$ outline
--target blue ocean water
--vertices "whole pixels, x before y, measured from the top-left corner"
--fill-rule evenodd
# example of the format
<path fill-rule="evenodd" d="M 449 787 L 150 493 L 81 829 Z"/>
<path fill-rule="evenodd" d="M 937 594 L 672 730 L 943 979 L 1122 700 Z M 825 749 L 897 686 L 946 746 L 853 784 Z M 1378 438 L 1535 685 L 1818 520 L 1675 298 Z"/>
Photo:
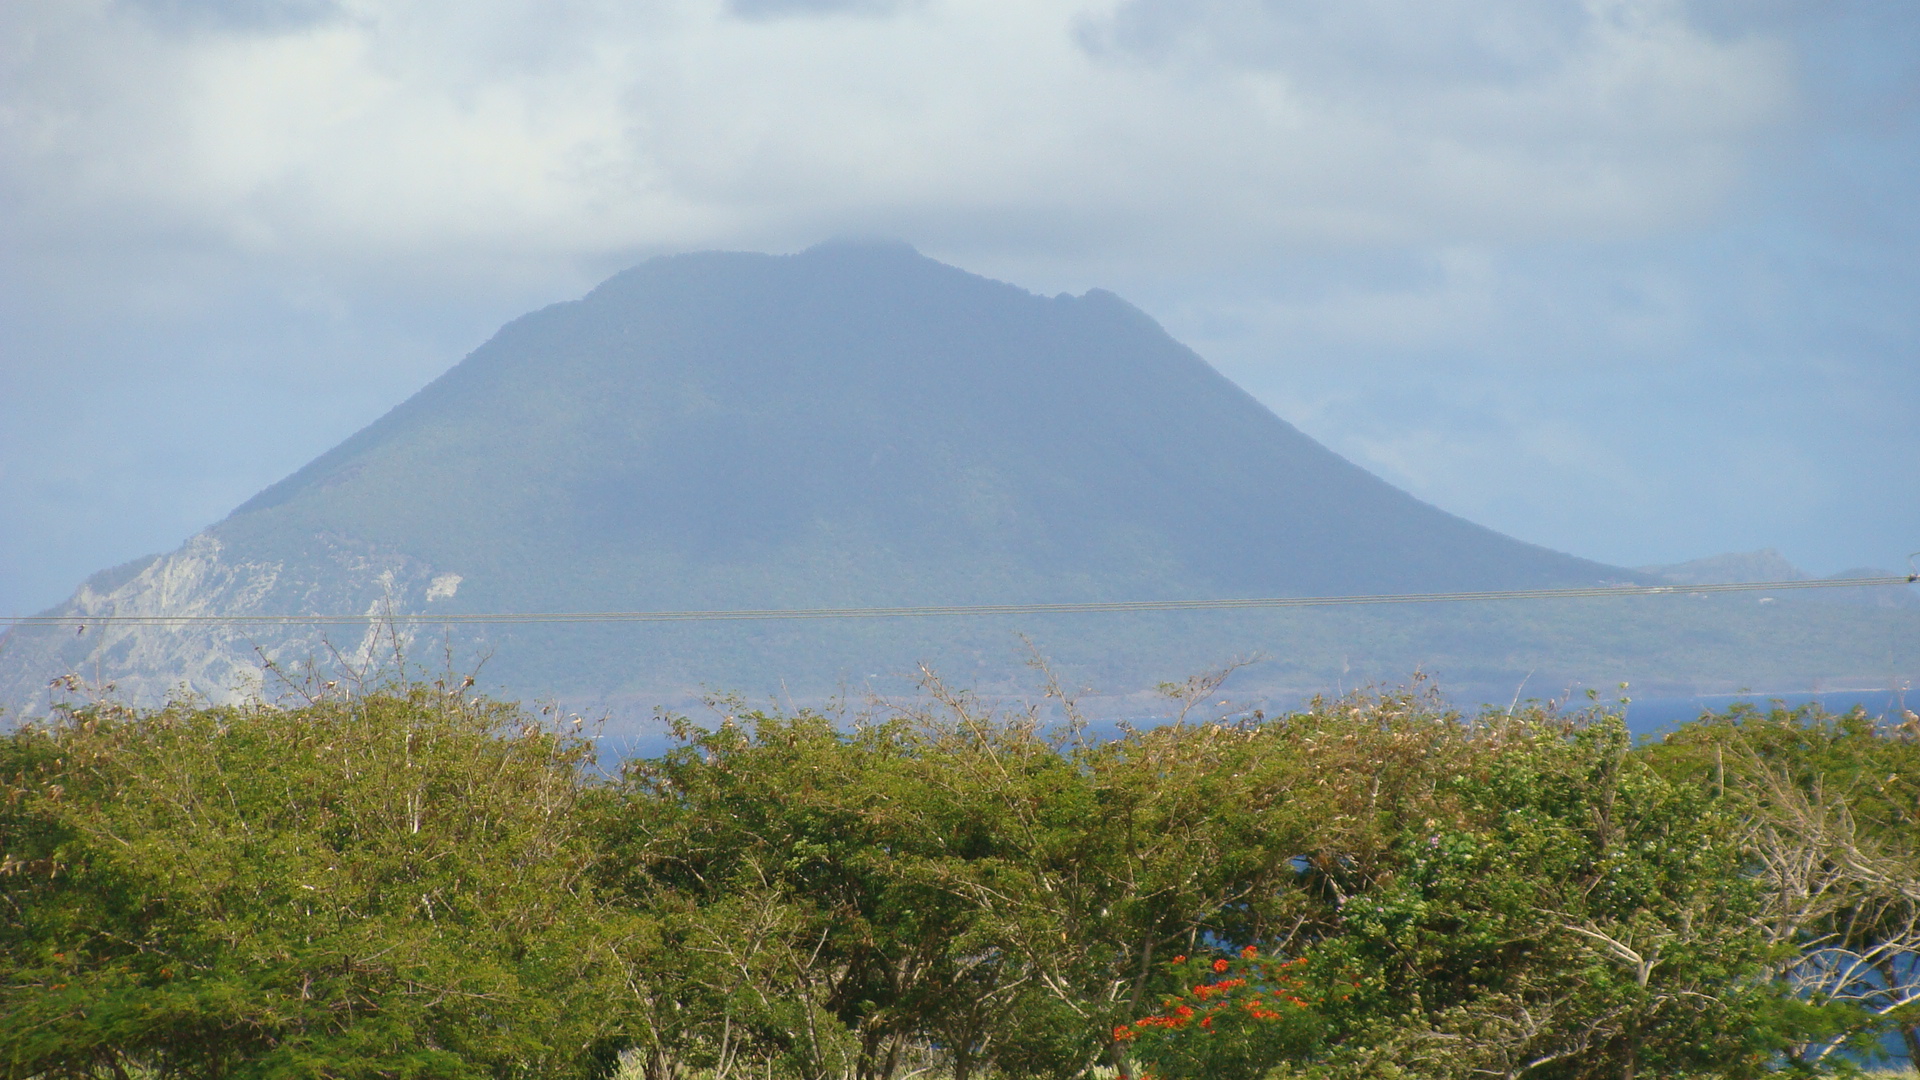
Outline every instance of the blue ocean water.
<path fill-rule="evenodd" d="M 1792 708 L 1816 702 L 1831 713 L 1846 713 L 1858 705 L 1871 716 L 1898 723 L 1908 708 L 1920 713 L 1920 691 L 1890 690 L 1849 690 L 1782 694 L 1727 694 L 1663 697 L 1631 697 L 1624 710 L 1630 732 L 1642 738 L 1657 737 L 1709 712 L 1722 713 L 1743 701 L 1765 712 L 1777 704 Z M 612 725 L 600 747 L 604 765 L 615 769 L 622 760 L 662 754 L 674 746 L 663 725 L 648 721 Z M 1090 724 L 1086 736 L 1097 741 L 1118 737 L 1123 723 L 1142 728 L 1168 723 L 1173 717 L 1156 713 L 1117 719 L 1105 718 Z M 1258 701 L 1257 706 L 1272 716 L 1306 706 L 1305 698 Z M 1617 710 L 1620 706 L 1603 695 L 1597 703 Z M 1563 701 L 1563 707 L 1579 708 L 1586 701 Z M 1463 700 L 1454 703 L 1469 712 L 1473 711 Z"/>
<path fill-rule="evenodd" d="M 1901 690 L 1848 690 L 1789 694 L 1724 694 L 1683 697 L 1632 698 L 1626 708 L 1628 727 L 1635 735 L 1652 736 L 1669 731 L 1708 712 L 1723 713 L 1738 703 L 1747 703 L 1763 711 L 1773 708 L 1777 703 L 1790 709 L 1815 702 L 1830 713 L 1845 713 L 1858 706 L 1872 716 L 1892 722 L 1901 721 L 1905 709 L 1920 712 L 1920 693 Z"/>

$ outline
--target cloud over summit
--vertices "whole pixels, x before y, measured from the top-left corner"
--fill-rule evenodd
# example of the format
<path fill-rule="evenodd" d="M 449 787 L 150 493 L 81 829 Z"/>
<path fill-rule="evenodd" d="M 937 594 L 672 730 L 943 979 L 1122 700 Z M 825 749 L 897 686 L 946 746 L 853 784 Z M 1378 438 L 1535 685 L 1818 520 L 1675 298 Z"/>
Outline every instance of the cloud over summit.
<path fill-rule="evenodd" d="M 390 248 L 442 244 L 539 251 L 798 241 L 849 228 L 961 234 L 1049 220 L 1034 242 L 1076 250 L 1568 238 L 1644 230 L 1703 212 L 1734 182 L 1745 144 L 1793 104 L 1792 69 L 1777 41 L 1702 30 L 1678 3 L 1485 3 L 1038 2 L 1019 5 L 778 0 L 612 3 L 155 0 L 22 0 L 5 14 L 4 182 L 36 228 L 64 231 L 132 217 L 166 233 L 261 249 Z"/>

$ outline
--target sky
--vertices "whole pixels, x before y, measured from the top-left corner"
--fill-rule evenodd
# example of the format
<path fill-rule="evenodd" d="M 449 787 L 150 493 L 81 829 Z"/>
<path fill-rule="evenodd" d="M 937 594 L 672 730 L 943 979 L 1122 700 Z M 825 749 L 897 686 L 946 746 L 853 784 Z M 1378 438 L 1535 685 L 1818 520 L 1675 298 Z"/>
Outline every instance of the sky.
<path fill-rule="evenodd" d="M 579 296 L 604 276 L 655 254 L 704 249 L 795 251 L 830 237 L 902 238 L 932 257 L 1042 293 L 1107 288 L 1134 302 L 1288 421 L 1386 479 L 1448 510 L 1523 539 L 1612 564 L 1645 565 L 1772 546 L 1812 573 L 1904 565 L 1920 534 L 1920 5 L 1901 0 L 9 0 L 0 6 L 0 615 L 48 608 L 94 571 L 172 547 L 398 403 L 525 310 Z"/>

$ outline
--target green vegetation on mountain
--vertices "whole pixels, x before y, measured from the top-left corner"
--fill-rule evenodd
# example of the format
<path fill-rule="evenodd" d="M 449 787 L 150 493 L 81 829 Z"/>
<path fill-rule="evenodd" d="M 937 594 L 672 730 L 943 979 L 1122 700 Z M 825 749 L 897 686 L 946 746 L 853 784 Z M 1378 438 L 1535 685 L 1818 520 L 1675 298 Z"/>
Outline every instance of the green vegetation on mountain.
<path fill-rule="evenodd" d="M 1424 693 L 1346 696 L 1282 716 L 1209 714 L 1215 680 L 1179 686 L 1175 722 L 1093 741 L 1070 705 L 1057 729 L 929 682 L 921 704 L 842 717 L 733 711 L 709 728 L 679 721 L 677 748 L 605 773 L 576 725 L 486 700 L 458 681 L 380 689 L 317 685 L 288 707 L 79 707 L 0 739 L 0 1076 L 11 1078 L 472 1077 L 827 1078 L 1143 1076 L 1416 1080 L 1741 1077 L 1843 1073 L 1887 1036 L 1915 1045 L 1920 935 L 1920 729 L 1804 710 L 1713 715 L 1639 748 L 1605 709 L 1566 714 L 1531 704 L 1465 717 Z"/>
<path fill-rule="evenodd" d="M 845 605 L 1336 593 L 1541 585 L 1633 575 L 1516 542 L 1420 503 L 1312 442 L 1230 383 L 1137 310 L 1108 293 L 1043 298 L 942 265 L 901 246 L 833 245 L 788 257 L 709 253 L 655 260 L 608 280 L 584 298 L 523 317 L 392 413 L 244 505 L 214 533 L 238 545 L 288 546 L 331 531 L 465 574 L 457 604 L 477 610 Z"/>

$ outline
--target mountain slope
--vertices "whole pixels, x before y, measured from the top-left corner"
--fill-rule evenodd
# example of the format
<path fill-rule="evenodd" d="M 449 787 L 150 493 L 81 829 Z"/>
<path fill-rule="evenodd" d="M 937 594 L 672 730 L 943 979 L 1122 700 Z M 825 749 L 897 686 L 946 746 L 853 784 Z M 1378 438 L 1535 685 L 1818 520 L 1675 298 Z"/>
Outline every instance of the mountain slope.
<path fill-rule="evenodd" d="M 1045 299 L 944 266 L 902 247 L 828 246 L 790 257 L 708 254 L 656 260 L 612 279 L 584 298 L 522 318 L 393 413 L 243 506 L 213 533 L 247 546 L 332 531 L 460 569 L 473 603 L 576 605 L 590 599 L 648 608 L 673 599 L 743 607 L 782 602 L 946 602 L 1519 586 L 1626 574 L 1514 541 L 1420 503 L 1327 451 L 1254 402 L 1136 310 L 1107 293 Z M 568 574 L 529 582 L 529 563 L 565 560 Z"/>
<path fill-rule="evenodd" d="M 612 278 L 583 298 L 524 316 L 392 412 L 251 500 L 178 552 L 82 587 L 68 611 L 407 613 L 856 606 L 1446 591 L 1638 580 L 1640 576 L 1510 539 L 1418 501 L 1332 453 L 1267 411 L 1138 311 L 1107 292 L 1044 298 L 934 262 L 901 245 L 826 245 L 792 256 L 710 253 L 656 259 Z M 988 638 L 1026 627 L 1004 621 L 967 627 L 739 627 L 654 631 L 640 656 L 626 639 L 566 630 L 495 631 L 461 639 L 494 648 L 522 688 L 568 692 L 735 680 L 763 688 L 815 664 L 814 678 L 914 660 L 908 647 L 977 657 Z M 96 670 L 149 697 L 180 679 L 217 695 L 261 654 L 287 661 L 338 649 L 340 632 L 214 629 L 13 633 L 0 655 L 0 694 L 18 703 L 60 670 Z M 1107 658 L 1167 654 L 1172 641 L 1199 652 L 1244 651 L 1231 622 L 1045 622 L 1070 648 Z M 1381 634 L 1362 628 L 1349 653 Z"/>

